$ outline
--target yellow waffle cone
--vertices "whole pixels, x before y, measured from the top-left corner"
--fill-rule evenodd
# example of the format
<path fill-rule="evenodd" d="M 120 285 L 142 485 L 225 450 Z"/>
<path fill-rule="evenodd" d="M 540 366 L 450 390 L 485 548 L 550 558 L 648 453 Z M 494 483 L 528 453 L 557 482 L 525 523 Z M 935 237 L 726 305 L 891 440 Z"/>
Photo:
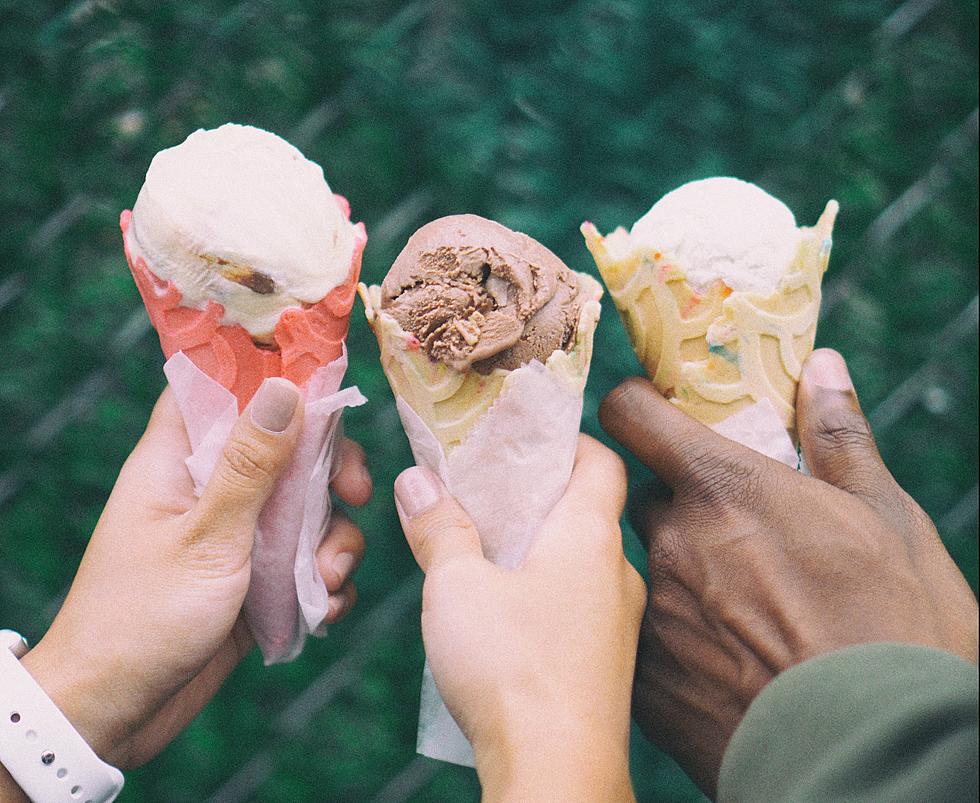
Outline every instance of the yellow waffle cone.
<path fill-rule="evenodd" d="M 381 287 L 361 284 L 357 287 L 365 306 L 367 319 L 377 337 L 380 346 L 382 367 L 395 395 L 404 399 L 438 439 L 446 456 L 462 442 L 480 417 L 488 410 L 507 385 L 511 370 L 497 369 L 485 375 L 473 370 L 460 372 L 430 359 L 420 347 L 417 338 L 403 330 L 396 320 L 381 310 Z M 586 274 L 577 274 L 586 301 L 582 307 L 573 346 L 569 351 L 555 351 L 546 362 L 546 368 L 564 380 L 573 392 L 580 394 L 584 391 L 592 353 L 593 336 L 599 318 L 602 289 L 598 282 Z"/>
<path fill-rule="evenodd" d="M 628 233 L 620 228 L 604 238 L 590 222 L 582 225 L 582 233 L 625 324 L 636 353 L 658 390 L 685 412 L 711 426 L 755 403 L 768 398 L 795 441 L 795 394 L 803 363 L 813 348 L 821 295 L 821 280 L 829 261 L 832 230 L 839 205 L 831 200 L 814 228 L 804 228 L 799 250 L 776 291 L 769 295 L 732 291 L 717 280 L 706 293 L 699 293 L 687 283 L 683 269 L 659 252 L 633 246 Z"/>

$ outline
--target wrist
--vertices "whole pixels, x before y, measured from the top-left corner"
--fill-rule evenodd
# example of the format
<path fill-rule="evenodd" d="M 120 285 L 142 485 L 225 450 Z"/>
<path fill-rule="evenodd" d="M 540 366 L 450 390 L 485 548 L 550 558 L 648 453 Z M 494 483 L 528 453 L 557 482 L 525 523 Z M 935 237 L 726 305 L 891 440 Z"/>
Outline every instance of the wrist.
<path fill-rule="evenodd" d="M 535 722 L 515 722 L 495 735 L 473 742 L 476 766 L 486 801 L 509 801 L 558 798 L 569 801 L 621 801 L 634 799 L 629 775 L 628 726 L 622 734 L 605 732 L 592 722 L 570 721 L 566 718 L 556 717 Z"/>
<path fill-rule="evenodd" d="M 46 636 L 21 659 L 21 663 L 93 751 L 104 761 L 115 766 L 124 765 L 123 750 L 130 729 L 121 713 L 117 684 L 83 655 L 73 653 L 50 641 Z"/>

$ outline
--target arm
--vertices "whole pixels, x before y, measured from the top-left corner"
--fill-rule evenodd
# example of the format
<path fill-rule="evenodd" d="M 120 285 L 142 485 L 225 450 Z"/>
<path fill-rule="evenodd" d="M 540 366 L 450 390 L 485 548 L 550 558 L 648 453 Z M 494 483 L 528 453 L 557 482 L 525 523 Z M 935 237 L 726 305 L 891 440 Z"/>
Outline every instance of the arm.
<path fill-rule="evenodd" d="M 145 433 L 124 466 L 88 546 L 65 603 L 45 636 L 21 662 L 103 761 L 122 768 L 138 766 L 156 755 L 197 715 L 252 646 L 252 638 L 239 613 L 249 584 L 252 541 L 258 515 L 293 451 L 303 421 L 297 390 L 285 380 L 267 380 L 237 423 L 209 483 L 198 500 L 184 462 L 190 452 L 181 416 L 169 389 L 160 397 Z M 363 552 L 363 537 L 343 516 L 336 518 L 317 554 L 318 566 L 333 599 L 328 621 L 339 619 L 353 603 L 355 590 L 350 578 Z M 349 504 L 364 504 L 372 491 L 361 448 L 347 440 L 333 488 Z M 0 766 L 0 801 L 23 799 L 20 791 Z"/>
<path fill-rule="evenodd" d="M 444 702 L 474 747 L 477 769 L 487 801 L 561 800 L 566 801 L 632 801 L 628 769 L 629 705 L 638 630 L 645 594 L 643 581 L 624 558 L 618 522 L 625 498 L 625 475 L 621 461 L 605 447 L 582 436 L 568 489 L 545 523 L 524 563 L 517 570 L 504 570 L 484 559 L 474 525 L 433 475 L 421 468 L 408 469 L 395 482 L 396 501 L 407 539 L 426 577 L 423 592 L 422 630 L 429 663 Z"/>
<path fill-rule="evenodd" d="M 721 766 L 718 798 L 723 801 L 843 800 L 858 794 L 865 800 L 931 800 L 939 793 L 945 801 L 975 800 L 977 791 L 978 704 L 976 667 L 946 652 L 904 644 L 873 644 L 847 648 L 814 658 L 782 673 L 755 698 L 733 736 Z"/>
<path fill-rule="evenodd" d="M 496 744 L 488 743 L 476 753 L 477 769 L 483 791 L 483 800 L 489 803 L 520 803 L 531 800 L 556 800 L 586 803 L 635 801 L 629 776 L 628 747 L 618 738 L 604 745 L 602 736 L 585 723 L 550 721 L 546 727 L 524 723 L 526 730 L 518 731 L 521 726 L 516 723 L 508 725 L 510 732 L 500 736 Z"/>

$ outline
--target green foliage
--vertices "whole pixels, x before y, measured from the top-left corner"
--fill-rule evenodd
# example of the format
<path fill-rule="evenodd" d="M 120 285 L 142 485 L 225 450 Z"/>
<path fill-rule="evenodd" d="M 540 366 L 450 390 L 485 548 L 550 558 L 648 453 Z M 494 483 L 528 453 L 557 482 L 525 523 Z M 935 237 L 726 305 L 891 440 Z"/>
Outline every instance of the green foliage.
<path fill-rule="evenodd" d="M 117 228 L 118 212 L 132 205 L 152 155 L 199 128 L 237 120 L 281 133 L 323 166 L 332 188 L 346 195 L 370 233 L 363 278 L 378 281 L 414 227 L 438 215 L 466 210 L 495 218 L 547 243 L 575 269 L 595 272 L 577 229 L 588 218 L 604 231 L 634 221 L 662 194 L 690 178 L 726 173 L 761 182 L 810 224 L 831 196 L 843 204 L 827 286 L 832 303 L 817 338 L 848 356 L 866 409 L 878 415 L 880 447 L 899 479 L 938 521 L 953 554 L 977 587 L 977 311 L 960 330 L 940 334 L 977 294 L 977 5 L 959 0 L 901 3 L 882 0 L 641 2 L 311 2 L 307 0 L 163 3 L 87 0 L 69 5 L 42 0 L 0 4 L 0 317 L 6 335 L 0 357 L 0 403 L 8 434 L 0 448 L 0 620 L 37 638 L 57 608 L 50 603 L 69 581 L 119 468 L 140 432 L 163 382 L 159 349 L 138 313 L 139 299 L 125 268 Z M 373 401 L 346 416 L 346 428 L 369 452 L 379 492 L 368 508 L 355 514 L 370 542 L 356 612 L 290 666 L 265 669 L 251 657 L 202 716 L 155 763 L 130 775 L 123 801 L 202 801 L 242 767 L 251 767 L 255 789 L 239 798 L 265 801 L 366 800 L 384 789 L 387 800 L 476 800 L 474 773 L 413 758 L 420 663 L 417 573 L 393 517 L 391 482 L 411 459 L 363 315 L 354 310 L 349 376 Z M 638 370 L 620 323 L 607 303 L 586 404 L 585 430 L 598 435 L 597 401 L 623 377 Z M 636 734 L 633 771 L 641 800 L 692 800 L 698 794 L 671 761 Z M 282 711 L 316 679 L 322 694 L 294 727 L 282 722 Z M 630 554 L 643 560 L 630 532 Z"/>

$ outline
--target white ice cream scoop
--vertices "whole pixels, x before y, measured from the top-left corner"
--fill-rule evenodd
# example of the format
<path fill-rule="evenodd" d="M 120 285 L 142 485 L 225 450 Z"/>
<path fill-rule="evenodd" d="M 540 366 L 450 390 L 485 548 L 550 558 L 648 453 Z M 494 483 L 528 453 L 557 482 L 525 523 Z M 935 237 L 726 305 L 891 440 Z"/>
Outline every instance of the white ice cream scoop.
<path fill-rule="evenodd" d="M 178 287 L 184 305 L 202 309 L 210 299 L 224 306 L 223 324 L 241 324 L 258 341 L 270 341 L 281 312 L 287 308 L 316 303 L 348 278 L 356 233 L 328 186 L 320 166 L 306 159 L 296 148 L 272 133 L 249 126 L 227 124 L 215 129 L 195 131 L 181 144 L 155 154 L 133 210 L 133 243 L 153 273 Z"/>
<path fill-rule="evenodd" d="M 751 292 L 767 295 L 773 292 L 798 251 L 801 235 L 792 212 L 787 206 L 754 184 L 728 177 L 715 177 L 685 184 L 664 196 L 633 226 L 630 237 L 632 244 L 661 252 L 681 269 L 692 287 L 703 291 L 719 278 L 732 290 Z"/>

